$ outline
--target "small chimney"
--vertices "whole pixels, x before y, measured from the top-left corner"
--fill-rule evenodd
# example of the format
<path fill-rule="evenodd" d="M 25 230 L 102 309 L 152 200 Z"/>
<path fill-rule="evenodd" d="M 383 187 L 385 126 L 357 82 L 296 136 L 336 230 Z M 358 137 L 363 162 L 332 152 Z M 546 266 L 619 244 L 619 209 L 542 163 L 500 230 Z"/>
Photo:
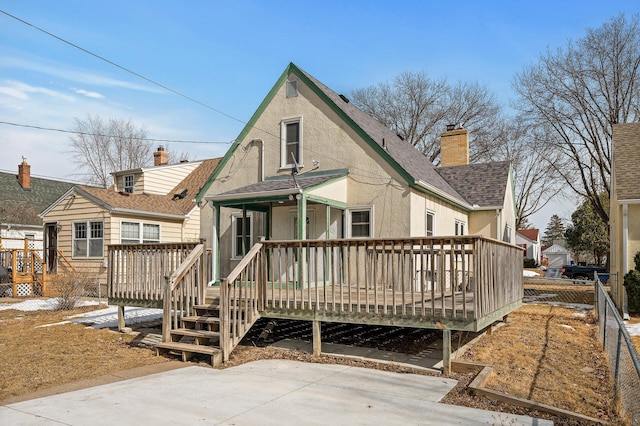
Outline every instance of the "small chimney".
<path fill-rule="evenodd" d="M 30 179 L 30 165 L 26 163 L 26 158 L 22 156 L 23 160 L 22 162 L 18 167 L 18 181 L 21 186 L 24 190 L 31 190 Z"/>
<path fill-rule="evenodd" d="M 447 125 L 447 129 L 441 136 L 441 152 L 440 154 L 442 167 L 465 165 L 469 164 L 469 132 L 460 125 Z"/>
<path fill-rule="evenodd" d="M 165 151 L 163 146 L 158 146 L 157 151 L 153 153 L 154 159 L 154 166 L 168 165 L 168 152 Z"/>

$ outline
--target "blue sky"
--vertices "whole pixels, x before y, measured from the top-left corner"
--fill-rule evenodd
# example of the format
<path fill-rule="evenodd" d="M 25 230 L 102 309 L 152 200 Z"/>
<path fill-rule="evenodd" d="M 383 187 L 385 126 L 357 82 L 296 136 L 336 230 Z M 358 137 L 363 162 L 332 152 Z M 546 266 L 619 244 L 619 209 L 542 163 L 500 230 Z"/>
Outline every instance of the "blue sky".
<path fill-rule="evenodd" d="M 340 93 L 386 81 L 405 71 L 424 71 L 433 78 L 446 77 L 450 82 L 475 81 L 487 85 L 504 106 L 514 97 L 510 86 L 516 73 L 536 61 L 540 53 L 584 36 L 586 28 L 595 28 L 622 12 L 631 15 L 640 12 L 640 2 L 628 0 L 584 1 L 339 1 L 141 1 L 0 0 L 0 9 L 139 74 L 209 106 L 202 106 L 161 88 L 64 43 L 0 12 L 0 121 L 70 131 L 75 117 L 84 118 L 89 114 L 132 121 L 145 128 L 150 138 L 212 142 L 204 144 L 168 143 L 171 150 L 189 153 L 191 160 L 222 156 L 289 62 L 294 63 Z M 77 166 L 69 159 L 69 134 L 0 124 L 0 171 L 16 172 L 23 155 L 31 165 L 32 175 L 72 180 Z M 575 205 L 567 201 L 558 201 L 534 218 L 534 224 L 543 230 L 553 212 L 568 218 Z"/>

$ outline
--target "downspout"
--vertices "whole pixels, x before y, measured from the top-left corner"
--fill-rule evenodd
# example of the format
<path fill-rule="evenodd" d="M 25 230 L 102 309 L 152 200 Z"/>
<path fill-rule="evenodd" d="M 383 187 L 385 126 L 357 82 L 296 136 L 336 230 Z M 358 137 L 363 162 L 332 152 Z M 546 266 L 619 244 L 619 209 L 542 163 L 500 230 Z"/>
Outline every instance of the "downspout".
<path fill-rule="evenodd" d="M 218 209 L 213 203 L 211 204 L 212 210 L 212 234 L 211 245 L 212 251 L 211 272 L 212 282 L 214 283 L 219 281 L 218 273 L 219 259 L 220 261 L 219 251 L 219 247 L 218 230 L 219 226 L 218 213 Z"/>
<path fill-rule="evenodd" d="M 500 236 L 501 228 L 501 220 L 500 209 L 496 209 L 496 240 L 502 241 L 500 240 L 502 240 Z"/>

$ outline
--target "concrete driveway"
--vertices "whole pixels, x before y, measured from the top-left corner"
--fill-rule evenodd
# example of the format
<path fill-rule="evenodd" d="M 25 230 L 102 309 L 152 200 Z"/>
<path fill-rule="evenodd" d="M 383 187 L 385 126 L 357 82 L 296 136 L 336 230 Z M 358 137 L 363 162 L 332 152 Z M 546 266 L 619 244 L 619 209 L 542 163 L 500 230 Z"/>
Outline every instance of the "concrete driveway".
<path fill-rule="evenodd" d="M 457 383 L 453 380 L 439 377 L 402 374 L 338 365 L 314 364 L 285 360 L 262 360 L 222 370 L 192 366 L 16 403 L 0 407 L 0 425 L 112 425 L 116 424 L 161 425 L 195 424 L 218 425 L 403 425 L 492 425 L 497 424 L 520 425 L 553 425 L 550 421 L 437 403 Z"/>

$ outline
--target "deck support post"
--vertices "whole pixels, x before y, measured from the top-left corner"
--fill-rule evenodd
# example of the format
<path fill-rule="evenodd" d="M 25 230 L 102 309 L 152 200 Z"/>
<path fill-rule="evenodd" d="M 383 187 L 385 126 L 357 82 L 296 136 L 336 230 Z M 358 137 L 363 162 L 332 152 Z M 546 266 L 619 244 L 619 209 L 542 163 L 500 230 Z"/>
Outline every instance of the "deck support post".
<path fill-rule="evenodd" d="M 451 330 L 445 329 L 443 331 L 443 374 L 448 377 L 451 373 Z"/>
<path fill-rule="evenodd" d="M 125 327 L 125 313 L 124 311 L 125 307 L 123 306 L 118 306 L 117 313 L 118 311 L 118 331 L 122 333 Z"/>
<path fill-rule="evenodd" d="M 321 321 L 317 320 L 313 320 L 312 323 L 313 345 L 313 356 L 321 356 Z"/>

